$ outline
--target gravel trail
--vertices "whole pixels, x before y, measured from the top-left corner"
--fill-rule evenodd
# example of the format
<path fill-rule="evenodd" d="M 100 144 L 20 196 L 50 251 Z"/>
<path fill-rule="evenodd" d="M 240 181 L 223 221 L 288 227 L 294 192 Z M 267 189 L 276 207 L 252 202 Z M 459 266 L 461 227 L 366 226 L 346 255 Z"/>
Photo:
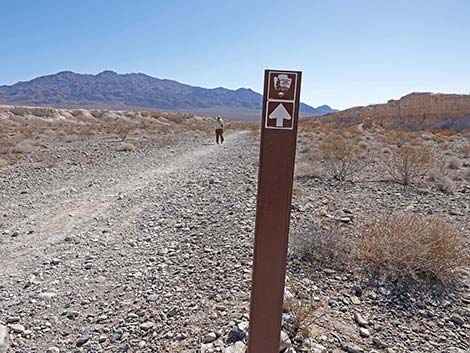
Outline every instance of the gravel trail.
<path fill-rule="evenodd" d="M 138 153 L 129 158 L 114 154 L 110 161 L 104 158 L 92 168 L 43 174 L 25 168 L 16 172 L 16 180 L 27 180 L 27 184 L 12 184 L 11 175 L 3 175 L 1 200 L 3 215 L 0 247 L 0 318 L 7 322 L 19 321 L 24 329 L 11 343 L 14 352 L 43 352 L 54 346 L 66 351 L 107 351 L 194 352 L 205 332 L 227 324 L 245 313 L 248 303 L 249 271 L 254 213 L 257 148 L 245 132 L 237 132 L 228 136 L 226 143 L 220 146 L 202 138 L 178 142 L 169 149 Z"/>

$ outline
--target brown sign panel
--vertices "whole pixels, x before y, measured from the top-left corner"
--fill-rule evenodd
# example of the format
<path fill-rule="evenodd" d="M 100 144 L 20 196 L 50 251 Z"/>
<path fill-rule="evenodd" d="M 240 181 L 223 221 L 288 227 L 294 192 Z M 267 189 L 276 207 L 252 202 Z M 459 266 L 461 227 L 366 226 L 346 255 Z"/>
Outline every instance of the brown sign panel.
<path fill-rule="evenodd" d="M 266 70 L 265 76 L 259 170 L 253 270 L 251 296 L 248 353 L 279 353 L 280 329 L 283 305 L 283 299 L 286 265 L 294 167 L 298 120 L 301 76 L 301 72 L 292 71 Z"/>
<path fill-rule="evenodd" d="M 265 121 L 265 128 L 276 129 L 287 129 L 292 130 L 294 123 L 294 103 L 288 102 L 281 102 L 273 101 L 275 102 L 268 101 L 267 105 Z"/>
<path fill-rule="evenodd" d="M 297 73 L 293 72 L 270 71 L 269 75 L 268 90 L 268 100 L 277 100 L 294 101 L 296 97 L 297 81 Z"/>

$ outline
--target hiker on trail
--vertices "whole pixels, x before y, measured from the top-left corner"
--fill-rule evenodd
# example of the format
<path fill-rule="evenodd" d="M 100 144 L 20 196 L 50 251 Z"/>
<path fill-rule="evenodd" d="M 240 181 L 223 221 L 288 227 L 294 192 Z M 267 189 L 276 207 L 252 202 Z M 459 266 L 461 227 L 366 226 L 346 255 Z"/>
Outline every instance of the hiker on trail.
<path fill-rule="evenodd" d="M 216 143 L 219 144 L 219 140 L 220 138 L 220 143 L 223 143 L 224 141 L 224 135 L 223 137 L 224 129 L 224 122 L 219 115 L 216 118 L 215 125 L 216 139 Z"/>

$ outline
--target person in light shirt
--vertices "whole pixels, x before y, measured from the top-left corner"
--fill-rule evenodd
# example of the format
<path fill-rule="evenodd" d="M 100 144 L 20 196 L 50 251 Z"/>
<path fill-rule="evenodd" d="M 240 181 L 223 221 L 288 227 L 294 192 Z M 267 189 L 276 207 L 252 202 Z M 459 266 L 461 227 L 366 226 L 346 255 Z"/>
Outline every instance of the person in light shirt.
<path fill-rule="evenodd" d="M 216 143 L 219 144 L 219 139 L 221 144 L 224 142 L 224 135 L 223 137 L 224 129 L 224 122 L 219 115 L 216 118 L 215 125 L 216 139 Z"/>

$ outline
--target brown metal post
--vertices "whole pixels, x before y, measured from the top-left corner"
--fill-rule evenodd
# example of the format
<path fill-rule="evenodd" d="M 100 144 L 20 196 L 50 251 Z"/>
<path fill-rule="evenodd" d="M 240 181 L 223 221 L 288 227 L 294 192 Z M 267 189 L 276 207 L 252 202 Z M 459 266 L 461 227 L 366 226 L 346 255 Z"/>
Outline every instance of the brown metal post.
<path fill-rule="evenodd" d="M 282 314 L 290 217 L 299 107 L 301 76 L 301 72 L 276 70 L 265 70 L 265 76 L 258 185 L 255 238 L 248 346 L 248 353 L 279 353 L 280 329 Z"/>

